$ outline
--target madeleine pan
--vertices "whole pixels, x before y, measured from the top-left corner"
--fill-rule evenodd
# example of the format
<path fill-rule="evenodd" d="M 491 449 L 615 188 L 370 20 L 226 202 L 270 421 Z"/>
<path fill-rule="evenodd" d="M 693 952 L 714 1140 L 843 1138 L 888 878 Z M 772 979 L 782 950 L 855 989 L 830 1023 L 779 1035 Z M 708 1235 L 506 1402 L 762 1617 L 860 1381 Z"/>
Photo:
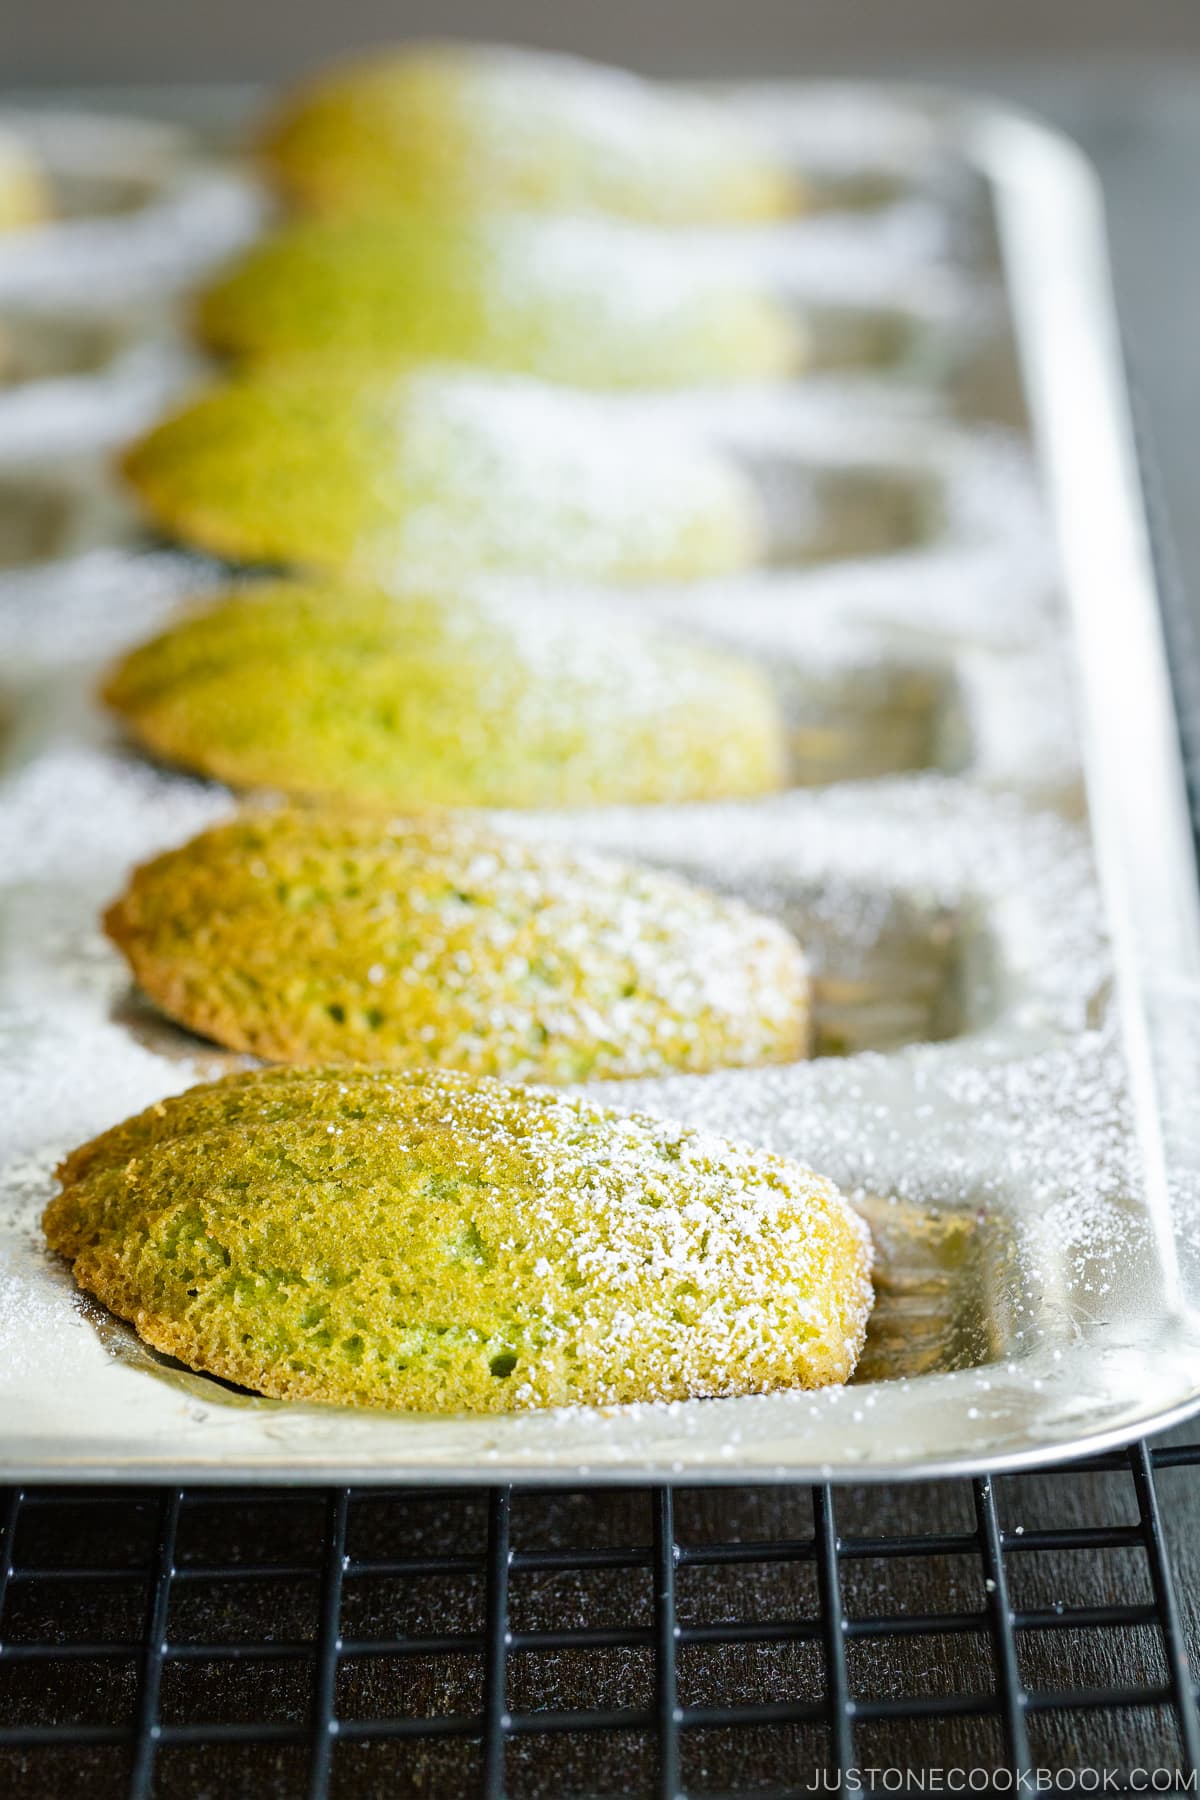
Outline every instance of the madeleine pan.
<path fill-rule="evenodd" d="M 1192 1118 L 1199 1066 L 1200 911 L 1179 748 L 1117 344 L 1098 190 L 1074 149 L 1035 123 L 952 94 L 793 86 L 731 89 L 728 98 L 825 186 L 831 210 L 739 241 L 805 303 L 825 309 L 839 353 L 803 381 L 773 389 L 629 398 L 717 437 L 756 471 L 772 523 L 773 562 L 740 579 L 653 593 L 563 595 L 563 603 L 644 613 L 759 656 L 778 682 L 792 730 L 792 788 L 765 802 L 517 817 L 510 823 L 677 867 L 780 913 L 806 942 L 816 977 L 817 1055 L 793 1066 L 623 1084 L 605 1094 L 773 1146 L 833 1174 L 868 1213 L 879 1250 L 879 1299 L 863 1363 L 844 1390 L 482 1418 L 432 1418 L 287 1405 L 240 1393 L 161 1358 L 77 1293 L 37 1231 L 57 1157 L 76 1142 L 232 1060 L 162 1021 L 133 992 L 96 919 L 133 862 L 227 811 L 227 792 L 141 763 L 91 700 L 98 667 L 220 572 L 142 541 L 88 443 L 57 464 L 1 442 L 11 567 L 0 579 L 0 716 L 8 768 L 0 784 L 0 898 L 7 946 L 0 974 L 0 1465 L 9 1480 L 686 1482 L 914 1476 L 1024 1466 L 1110 1445 L 1168 1423 L 1200 1404 L 1200 1321 L 1194 1312 L 1200 1159 Z M 951 288 L 969 356 L 879 359 L 858 320 L 909 293 L 913 314 Z M 92 252 L 70 224 L 64 262 L 81 269 Z M 22 541 L 32 492 L 51 496 Z M 45 268 L 33 307 L 57 303 Z M 244 229 L 258 203 L 241 183 Z"/>

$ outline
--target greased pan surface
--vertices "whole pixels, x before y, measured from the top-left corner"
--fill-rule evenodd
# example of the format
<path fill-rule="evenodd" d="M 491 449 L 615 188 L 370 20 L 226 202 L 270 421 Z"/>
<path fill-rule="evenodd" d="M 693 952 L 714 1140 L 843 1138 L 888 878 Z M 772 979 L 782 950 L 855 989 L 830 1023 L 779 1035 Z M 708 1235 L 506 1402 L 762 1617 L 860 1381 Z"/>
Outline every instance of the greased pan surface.
<path fill-rule="evenodd" d="M 14 542 L 0 584 L 0 652 L 8 760 L 0 791 L 0 897 L 6 945 L 0 979 L 0 1458 L 10 1479 L 613 1481 L 899 1476 L 1022 1466 L 1133 1437 L 1200 1404 L 1200 1324 L 1193 1315 L 1197 1153 L 1188 1118 L 1197 1076 L 1200 922 L 1183 784 L 1121 379 L 1097 190 L 1073 149 L 1035 124 L 944 95 L 800 87 L 739 89 L 728 96 L 832 186 L 888 169 L 897 191 L 874 211 L 833 210 L 743 244 L 837 313 L 876 293 L 954 288 L 976 366 L 990 371 L 986 418 L 965 402 L 950 360 L 924 369 L 819 372 L 794 387 L 658 401 L 765 470 L 783 547 L 774 568 L 698 591 L 576 596 L 580 605 L 649 608 L 760 656 L 778 679 L 793 728 L 793 789 L 765 803 L 524 817 L 517 824 L 676 866 L 755 899 L 795 924 L 815 963 L 822 1057 L 790 1067 L 622 1085 L 612 1096 L 783 1149 L 836 1177 L 865 1207 L 880 1249 L 880 1298 L 864 1362 L 848 1389 L 666 1406 L 452 1419 L 354 1413 L 258 1400 L 171 1365 L 77 1296 L 36 1229 L 58 1155 L 78 1141 L 229 1061 L 156 1018 L 133 994 L 95 919 L 134 861 L 229 810 L 228 794 L 139 764 L 89 700 L 97 666 L 214 576 L 211 568 L 143 546 L 84 444 L 41 535 Z M 866 484 L 845 474 L 882 468 L 930 496 L 920 529 L 895 542 Z M 63 475 L 0 445 L 15 493 Z M 1036 475 L 1007 351 L 1018 349 L 1037 443 Z M 803 513 L 821 548 L 803 560 L 788 552 Z"/>

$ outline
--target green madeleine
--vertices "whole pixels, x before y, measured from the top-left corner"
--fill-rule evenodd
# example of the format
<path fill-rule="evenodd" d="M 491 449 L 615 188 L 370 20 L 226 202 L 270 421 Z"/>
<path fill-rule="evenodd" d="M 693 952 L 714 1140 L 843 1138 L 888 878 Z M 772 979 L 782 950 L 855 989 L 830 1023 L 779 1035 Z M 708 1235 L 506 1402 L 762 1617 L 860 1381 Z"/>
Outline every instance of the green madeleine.
<path fill-rule="evenodd" d="M 74 1260 L 76 1281 L 132 1324 L 148 1343 L 196 1368 L 279 1398 L 418 1410 L 484 1412 L 751 1393 L 845 1380 L 857 1359 L 871 1302 L 869 1239 L 833 1184 L 790 1160 L 640 1114 L 624 1114 L 566 1094 L 439 1072 L 284 1069 L 242 1075 L 165 1100 L 68 1157 L 43 1223 L 50 1245 Z"/>
<path fill-rule="evenodd" d="M 547 807 L 747 795 L 777 789 L 784 778 L 784 729 L 770 682 L 757 666 L 635 625 L 618 627 L 576 610 L 455 594 L 395 595 L 371 588 L 280 582 L 233 590 L 127 655 L 108 676 L 103 695 L 136 739 L 159 757 L 241 787 L 411 810 L 441 807 Z"/>

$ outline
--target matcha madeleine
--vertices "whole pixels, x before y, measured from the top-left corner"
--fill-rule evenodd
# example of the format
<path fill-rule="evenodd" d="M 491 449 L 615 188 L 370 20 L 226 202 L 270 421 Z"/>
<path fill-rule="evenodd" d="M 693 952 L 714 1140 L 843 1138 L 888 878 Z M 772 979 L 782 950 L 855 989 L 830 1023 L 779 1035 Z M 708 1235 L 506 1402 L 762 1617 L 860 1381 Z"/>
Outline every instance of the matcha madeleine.
<path fill-rule="evenodd" d="M 759 794 L 780 786 L 784 773 L 784 729 L 773 691 L 764 673 L 738 659 L 630 624 L 618 627 L 578 610 L 467 594 L 398 595 L 371 588 L 280 582 L 233 590 L 122 659 L 105 683 L 104 696 L 138 741 L 157 756 L 233 785 L 393 808 L 566 806 Z"/>
<path fill-rule="evenodd" d="M 282 1069 L 236 1076 L 164 1101 L 68 1157 L 43 1223 L 50 1245 L 73 1259 L 77 1283 L 131 1323 L 146 1342 L 193 1367 L 275 1397 L 434 1412 L 495 1412 L 577 1403 L 602 1405 L 814 1387 L 848 1378 L 860 1350 L 872 1299 L 868 1235 L 832 1184 L 796 1162 L 642 1114 L 624 1114 L 579 1097 L 443 1072 Z"/>
<path fill-rule="evenodd" d="M 732 278 L 710 258 L 682 253 L 665 234 L 600 220 L 398 214 L 303 221 L 255 246 L 202 295 L 196 315 L 199 333 L 212 348 L 244 359 L 317 354 L 380 364 L 440 360 L 523 373 L 584 387 L 667 387 L 686 383 L 787 378 L 802 363 L 802 330 L 794 315 L 766 290 Z"/>
<path fill-rule="evenodd" d="M 252 377 L 212 388 L 133 445 L 124 457 L 124 472 L 152 521 L 177 539 L 234 561 L 344 569 L 387 581 L 459 576 L 482 570 L 618 582 L 686 579 L 743 569 L 762 554 L 764 531 L 759 499 L 748 477 L 731 461 L 686 434 L 647 424 L 617 400 L 513 377 L 371 370 L 302 357 L 265 368 Z"/>
<path fill-rule="evenodd" d="M 598 212 L 668 224 L 763 219 L 794 212 L 801 201 L 800 182 L 736 125 L 728 110 L 700 98 L 685 96 L 619 71 L 565 56 L 475 45 L 423 44 L 375 51 L 319 73 L 280 103 L 261 135 L 261 154 L 269 175 L 292 202 L 304 207 L 334 210 L 382 204 L 420 204 L 481 210 L 507 206 L 572 213 Z"/>
<path fill-rule="evenodd" d="M 383 1063 L 557 1082 L 687 1071 L 788 1060 L 806 1053 L 809 981 L 800 948 L 785 929 L 746 906 L 667 875 L 559 846 L 531 842 L 464 817 L 382 820 L 319 809 L 251 813 L 219 825 L 140 868 L 104 922 L 147 995 L 170 1017 L 227 1047 L 276 1061 Z"/>

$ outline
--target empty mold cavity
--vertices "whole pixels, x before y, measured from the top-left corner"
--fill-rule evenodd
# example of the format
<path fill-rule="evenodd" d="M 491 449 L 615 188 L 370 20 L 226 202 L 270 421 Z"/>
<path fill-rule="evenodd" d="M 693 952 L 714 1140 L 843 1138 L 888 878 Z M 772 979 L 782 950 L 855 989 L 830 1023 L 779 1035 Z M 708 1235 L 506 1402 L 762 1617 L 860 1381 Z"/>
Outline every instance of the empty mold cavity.
<path fill-rule="evenodd" d="M 71 532 L 74 499 L 66 484 L 23 477 L 19 478 L 0 478 L 0 567 L 9 567 L 51 558 L 60 552 Z"/>
<path fill-rule="evenodd" d="M 946 721 L 959 719 L 960 706 L 953 674 L 948 669 L 911 664 L 883 662 L 825 670 L 788 666 L 769 669 L 786 724 L 789 786 L 812 787 L 933 768 L 960 767 L 966 738 L 965 727 L 951 733 Z"/>
<path fill-rule="evenodd" d="M 805 167 L 799 171 L 809 208 L 812 212 L 874 212 L 895 205 L 911 191 L 909 183 L 904 176 L 882 168 L 860 167 L 826 168 Z"/>
<path fill-rule="evenodd" d="M 887 370 L 925 363 L 924 350 L 929 328 L 902 310 L 840 304 L 836 305 L 797 301 L 794 308 L 806 331 L 808 344 L 808 368 L 815 372 L 852 369 Z"/>
<path fill-rule="evenodd" d="M 988 930 L 965 912 L 882 890 L 858 890 L 835 881 L 812 889 L 747 897 L 785 923 L 806 951 L 813 984 L 813 1051 L 818 1056 L 843 1056 L 865 1051 L 888 1051 L 911 1043 L 943 1041 L 983 1027 L 994 1013 L 994 951 Z"/>
<path fill-rule="evenodd" d="M 1009 326 L 1005 325 L 986 332 L 980 332 L 956 361 L 950 386 L 950 396 L 956 415 L 965 420 L 985 420 L 1028 435 L 1030 426 L 1015 342 Z"/>
<path fill-rule="evenodd" d="M 937 482 L 923 473 L 884 467 L 813 465 L 791 458 L 763 456 L 744 458 L 763 502 L 767 526 L 767 562 L 779 568 L 841 559 L 876 556 L 909 549 L 930 539 L 941 523 Z"/>
<path fill-rule="evenodd" d="M 110 318 L 62 313 L 37 314 L 6 311 L 0 312 L 0 388 L 60 377 L 95 373 L 105 367 L 128 341 L 130 333 Z"/>
<path fill-rule="evenodd" d="M 146 206 L 158 197 L 163 185 L 161 172 L 140 172 L 132 168 L 98 166 L 89 169 L 80 162 L 68 164 L 64 161 L 50 171 L 54 214 L 58 219 L 69 220 L 126 214 Z"/>
<path fill-rule="evenodd" d="M 101 468 L 81 466 L 75 470 L 65 465 L 50 469 L 0 471 L 0 568 L 14 568 L 76 554 L 130 537 L 131 517 L 127 502 Z"/>
<path fill-rule="evenodd" d="M 983 1366 L 1003 1359 L 1010 1340 L 1020 1278 L 1014 1230 L 1007 1220 L 982 1208 L 928 1208 L 909 1201 L 869 1195 L 857 1202 L 871 1229 L 876 1251 L 876 1299 L 864 1350 L 853 1379 L 855 1384 L 910 1378 Z"/>
<path fill-rule="evenodd" d="M 932 388 L 955 417 L 1027 428 L 1013 346 L 986 303 L 977 314 L 952 317 L 921 316 L 910 311 L 850 305 L 800 306 L 797 311 L 807 333 L 809 373 L 820 375 L 866 375 L 895 378 L 909 389 Z"/>

